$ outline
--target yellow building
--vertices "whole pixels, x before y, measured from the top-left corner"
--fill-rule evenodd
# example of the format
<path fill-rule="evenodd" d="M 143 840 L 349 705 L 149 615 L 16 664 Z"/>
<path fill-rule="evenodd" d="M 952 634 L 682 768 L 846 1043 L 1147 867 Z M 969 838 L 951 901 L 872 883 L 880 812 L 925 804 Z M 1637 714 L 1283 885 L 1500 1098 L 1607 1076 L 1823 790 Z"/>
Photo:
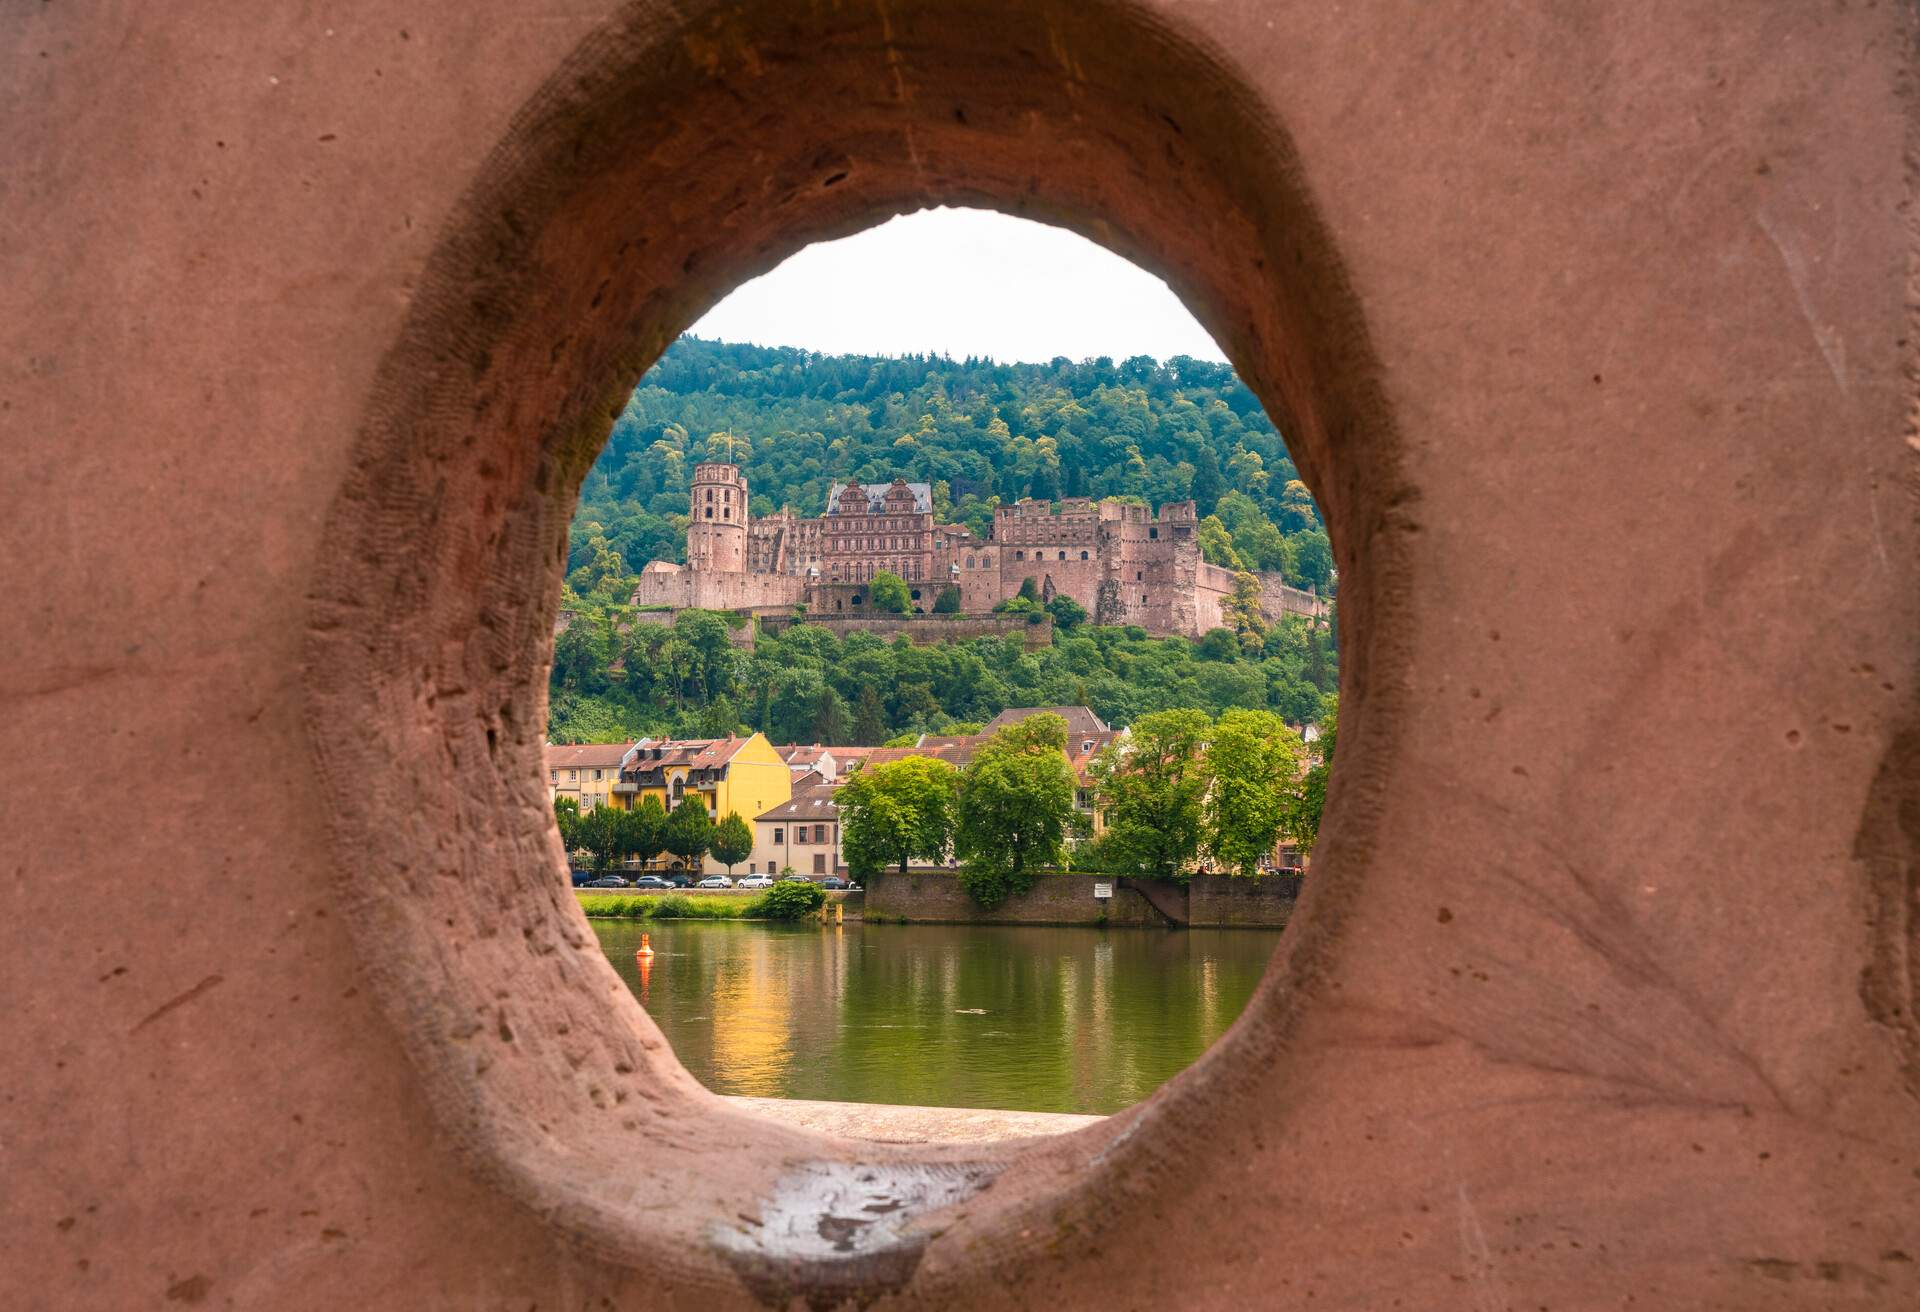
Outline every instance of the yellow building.
<path fill-rule="evenodd" d="M 652 796 L 669 812 L 690 796 L 704 803 L 710 818 L 716 822 L 735 812 L 752 828 L 755 817 L 791 798 L 793 773 L 764 736 L 757 732 L 750 736 L 708 740 L 641 740 L 628 749 L 611 789 L 615 804 L 627 809 Z M 725 873 L 725 866 L 708 857 L 704 873 Z"/>

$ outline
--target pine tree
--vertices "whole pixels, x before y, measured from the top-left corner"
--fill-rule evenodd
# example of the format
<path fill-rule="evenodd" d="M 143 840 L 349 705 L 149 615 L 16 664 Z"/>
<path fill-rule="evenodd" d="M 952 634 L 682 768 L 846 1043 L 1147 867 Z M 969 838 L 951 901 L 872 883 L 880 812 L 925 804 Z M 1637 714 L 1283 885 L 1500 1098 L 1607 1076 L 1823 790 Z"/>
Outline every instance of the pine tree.
<path fill-rule="evenodd" d="M 855 745 L 871 746 L 880 744 L 888 737 L 885 707 L 876 689 L 870 684 L 862 685 L 856 704 L 852 731 L 852 740 Z"/>

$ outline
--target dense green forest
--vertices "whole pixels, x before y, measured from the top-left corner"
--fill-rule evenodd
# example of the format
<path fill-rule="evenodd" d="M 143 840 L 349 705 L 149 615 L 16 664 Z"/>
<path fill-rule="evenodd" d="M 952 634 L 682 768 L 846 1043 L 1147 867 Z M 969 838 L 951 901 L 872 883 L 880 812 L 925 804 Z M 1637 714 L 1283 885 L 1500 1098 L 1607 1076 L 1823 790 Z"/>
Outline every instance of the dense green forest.
<path fill-rule="evenodd" d="M 1187 641 L 1082 624 L 1070 606 L 1058 612 L 1052 646 L 1029 653 L 1018 640 L 983 639 L 924 648 L 800 627 L 745 654 L 729 642 L 724 618 L 690 613 L 671 626 L 632 622 L 632 576 L 650 559 L 684 560 L 687 488 L 694 463 L 731 458 L 746 470 L 756 515 L 785 506 L 818 515 L 832 481 L 902 478 L 932 483 L 938 515 L 987 537 L 994 505 L 1024 497 L 1097 496 L 1159 503 L 1191 497 L 1200 504 L 1202 554 L 1226 568 L 1278 570 L 1292 583 L 1332 591 L 1332 556 L 1317 510 L 1263 408 L 1227 365 L 1183 357 L 1014 364 L 932 357 L 834 356 L 682 338 L 641 381 L 584 482 L 572 531 L 564 606 L 572 622 L 556 643 L 550 726 L 555 740 L 604 740 L 647 733 L 714 734 L 751 726 L 781 741 L 879 742 L 906 732 L 955 732 L 1012 705 L 1085 703 L 1116 725 L 1164 708 L 1271 709 L 1296 722 L 1312 720 L 1338 683 L 1334 633 L 1295 620 Z"/>

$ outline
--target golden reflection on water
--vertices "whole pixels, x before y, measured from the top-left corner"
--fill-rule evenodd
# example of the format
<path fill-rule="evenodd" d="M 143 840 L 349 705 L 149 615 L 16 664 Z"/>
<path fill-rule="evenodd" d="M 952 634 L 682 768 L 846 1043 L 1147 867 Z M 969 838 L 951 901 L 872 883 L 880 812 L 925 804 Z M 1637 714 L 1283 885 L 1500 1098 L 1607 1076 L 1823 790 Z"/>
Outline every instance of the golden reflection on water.
<path fill-rule="evenodd" d="M 655 956 L 636 957 L 641 931 L 634 923 L 595 921 L 602 946 L 692 1073 L 716 1092 L 836 1100 L 1108 1113 L 1137 1101 L 1198 1056 L 1239 1015 L 1278 939 L 1272 932 L 1055 929 L 1035 927 L 814 925 L 787 927 L 725 922 L 664 922 L 648 925 Z"/>

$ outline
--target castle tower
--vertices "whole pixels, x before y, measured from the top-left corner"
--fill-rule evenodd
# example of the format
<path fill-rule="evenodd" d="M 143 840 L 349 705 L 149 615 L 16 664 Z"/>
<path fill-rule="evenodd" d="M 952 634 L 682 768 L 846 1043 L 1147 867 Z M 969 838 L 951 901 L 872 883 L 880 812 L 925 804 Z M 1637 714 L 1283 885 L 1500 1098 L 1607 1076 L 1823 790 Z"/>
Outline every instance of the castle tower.
<path fill-rule="evenodd" d="M 727 463 L 700 463 L 695 468 L 691 487 L 690 518 L 687 533 L 687 566 L 693 572 L 715 574 L 745 574 L 748 560 L 748 483 L 738 466 Z"/>

